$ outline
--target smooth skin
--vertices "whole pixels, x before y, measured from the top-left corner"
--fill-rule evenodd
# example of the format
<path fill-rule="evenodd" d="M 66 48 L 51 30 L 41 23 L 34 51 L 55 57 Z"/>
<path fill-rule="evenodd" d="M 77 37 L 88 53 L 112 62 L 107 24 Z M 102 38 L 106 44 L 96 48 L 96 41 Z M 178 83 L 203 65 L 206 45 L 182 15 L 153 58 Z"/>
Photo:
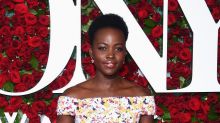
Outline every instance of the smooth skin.
<path fill-rule="evenodd" d="M 129 97 L 134 96 L 146 96 L 150 95 L 150 94 L 149 90 L 135 84 L 124 79 L 117 75 L 124 62 L 126 54 L 125 41 L 122 31 L 114 28 L 108 27 L 110 28 L 103 28 L 98 30 L 95 34 L 93 45 L 89 52 L 91 57 L 94 59 L 94 63 L 96 68 L 96 73 L 95 77 L 84 82 L 78 84 L 66 90 L 63 94 L 63 96 L 67 96 L 74 97 L 79 99 L 95 97 L 102 97 L 125 96 Z M 74 123 L 74 118 L 73 116 L 63 115 L 59 115 L 57 119 L 57 123 Z M 140 119 L 140 123 L 153 123 L 153 116 L 151 115 L 142 115 Z M 108 66 L 109 61 L 113 65 L 109 66 Z"/>

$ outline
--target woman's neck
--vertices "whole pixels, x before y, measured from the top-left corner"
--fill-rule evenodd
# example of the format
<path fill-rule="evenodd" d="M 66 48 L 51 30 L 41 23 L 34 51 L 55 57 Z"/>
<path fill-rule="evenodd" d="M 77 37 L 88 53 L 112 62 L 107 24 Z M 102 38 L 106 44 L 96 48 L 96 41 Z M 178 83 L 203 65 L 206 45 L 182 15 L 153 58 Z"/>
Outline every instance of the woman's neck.
<path fill-rule="evenodd" d="M 103 89 L 104 90 L 113 89 L 119 85 L 119 82 L 120 84 L 122 80 L 120 76 L 116 75 L 108 76 L 106 76 L 102 74 L 96 73 L 96 75 L 93 79 L 93 81 L 97 88 Z"/>

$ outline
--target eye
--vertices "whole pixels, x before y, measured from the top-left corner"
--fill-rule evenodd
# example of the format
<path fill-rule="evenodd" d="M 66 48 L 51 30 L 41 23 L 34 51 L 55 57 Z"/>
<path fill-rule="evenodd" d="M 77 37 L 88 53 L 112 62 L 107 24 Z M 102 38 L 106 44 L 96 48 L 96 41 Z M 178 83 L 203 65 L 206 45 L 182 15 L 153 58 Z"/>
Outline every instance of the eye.
<path fill-rule="evenodd" d="M 120 52 L 122 52 L 124 49 L 121 47 L 117 47 L 116 50 Z"/>
<path fill-rule="evenodd" d="M 98 47 L 99 50 L 106 50 L 108 48 L 104 47 Z"/>

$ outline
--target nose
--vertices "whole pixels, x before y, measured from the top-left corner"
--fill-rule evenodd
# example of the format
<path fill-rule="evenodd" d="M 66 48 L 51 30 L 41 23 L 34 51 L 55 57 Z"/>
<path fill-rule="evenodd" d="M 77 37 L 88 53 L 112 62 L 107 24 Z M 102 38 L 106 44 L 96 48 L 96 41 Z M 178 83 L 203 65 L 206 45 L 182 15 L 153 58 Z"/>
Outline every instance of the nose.
<path fill-rule="evenodd" d="M 114 58 L 115 56 L 115 54 L 113 50 L 109 50 L 106 57 L 107 59 L 110 58 Z"/>

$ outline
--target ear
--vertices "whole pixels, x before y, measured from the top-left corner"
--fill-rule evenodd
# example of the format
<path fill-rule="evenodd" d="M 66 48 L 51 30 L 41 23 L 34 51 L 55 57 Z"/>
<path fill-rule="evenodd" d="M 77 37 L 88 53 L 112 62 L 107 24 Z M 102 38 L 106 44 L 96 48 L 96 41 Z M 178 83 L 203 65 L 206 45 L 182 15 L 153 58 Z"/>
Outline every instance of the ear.
<path fill-rule="evenodd" d="M 90 47 L 89 52 L 90 57 L 94 58 L 93 57 L 93 53 L 91 48 Z"/>

